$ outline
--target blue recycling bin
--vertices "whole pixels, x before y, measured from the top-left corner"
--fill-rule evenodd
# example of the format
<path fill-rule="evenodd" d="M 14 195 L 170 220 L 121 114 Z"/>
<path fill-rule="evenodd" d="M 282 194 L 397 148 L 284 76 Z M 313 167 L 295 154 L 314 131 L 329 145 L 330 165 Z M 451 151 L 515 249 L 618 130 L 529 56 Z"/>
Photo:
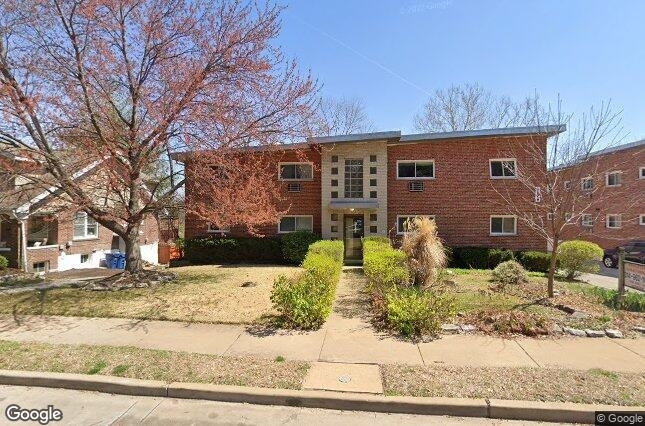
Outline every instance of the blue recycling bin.
<path fill-rule="evenodd" d="M 117 261 L 116 254 L 114 253 L 107 253 L 105 254 L 106 262 L 106 267 L 109 269 L 117 269 Z"/>
<path fill-rule="evenodd" d="M 126 257 L 125 253 L 120 252 L 115 255 L 116 267 L 116 269 L 125 269 L 126 261 Z"/>

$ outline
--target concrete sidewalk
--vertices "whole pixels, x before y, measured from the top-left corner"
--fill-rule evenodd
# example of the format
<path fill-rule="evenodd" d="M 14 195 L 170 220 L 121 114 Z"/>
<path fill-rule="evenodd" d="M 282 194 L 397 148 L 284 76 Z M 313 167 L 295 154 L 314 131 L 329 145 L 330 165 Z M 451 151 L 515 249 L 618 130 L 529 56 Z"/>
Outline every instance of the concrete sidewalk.
<path fill-rule="evenodd" d="M 120 319 L 60 317 L 21 317 L 19 321 L 3 315 L 0 319 L 0 339 L 54 343 L 126 346 L 230 356 L 249 355 L 273 359 L 279 355 L 289 359 L 328 362 L 383 364 L 396 363 L 414 365 L 432 365 L 436 364 L 466 366 L 515 367 L 558 367 L 583 370 L 598 368 L 615 371 L 645 372 L 645 338 L 630 339 L 588 338 L 532 339 L 528 338 L 504 339 L 478 335 L 448 335 L 436 341 L 418 344 L 379 334 L 357 320 L 346 319 L 342 322 L 331 322 L 321 330 L 310 332 L 297 332 L 264 330 L 235 325 L 201 324 Z"/>

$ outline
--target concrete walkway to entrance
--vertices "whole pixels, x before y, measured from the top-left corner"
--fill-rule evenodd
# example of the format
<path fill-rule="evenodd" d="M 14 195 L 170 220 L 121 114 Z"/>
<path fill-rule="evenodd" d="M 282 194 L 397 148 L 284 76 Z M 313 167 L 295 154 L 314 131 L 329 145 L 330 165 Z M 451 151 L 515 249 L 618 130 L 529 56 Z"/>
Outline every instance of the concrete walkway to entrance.
<path fill-rule="evenodd" d="M 366 316 L 368 300 L 360 291 L 364 286 L 363 277 L 358 270 L 345 269 L 338 287 L 337 297 L 332 314 L 323 328 L 310 332 L 273 330 L 248 326 L 105 318 L 52 317 L 26 316 L 22 317 L 0 316 L 0 339 L 54 343 L 128 346 L 231 356 L 248 355 L 269 358 L 280 356 L 290 359 L 327 363 L 436 365 L 511 367 L 557 367 L 582 370 L 601 368 L 606 370 L 645 373 L 645 338 L 630 339 L 586 338 L 533 339 L 529 338 L 504 339 L 478 335 L 448 335 L 435 341 L 417 344 L 375 331 Z"/>

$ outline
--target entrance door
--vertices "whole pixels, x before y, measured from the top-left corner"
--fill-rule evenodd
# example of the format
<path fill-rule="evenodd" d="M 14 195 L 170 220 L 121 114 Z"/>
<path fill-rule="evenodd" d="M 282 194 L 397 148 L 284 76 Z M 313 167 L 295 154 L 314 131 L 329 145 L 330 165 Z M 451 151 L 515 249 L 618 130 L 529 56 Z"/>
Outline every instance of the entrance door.
<path fill-rule="evenodd" d="M 360 214 L 355 216 L 344 216 L 344 234 L 345 256 L 345 260 L 351 263 L 360 263 L 362 260 L 362 238 L 364 235 L 364 217 Z"/>

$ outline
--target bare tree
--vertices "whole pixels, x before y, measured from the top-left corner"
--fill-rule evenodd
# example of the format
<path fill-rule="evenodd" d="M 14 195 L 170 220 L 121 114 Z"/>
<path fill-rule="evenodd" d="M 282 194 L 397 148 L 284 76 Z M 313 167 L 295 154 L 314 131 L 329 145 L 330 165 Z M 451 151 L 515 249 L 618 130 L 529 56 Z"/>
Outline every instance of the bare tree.
<path fill-rule="evenodd" d="M 506 96 L 496 96 L 478 84 L 463 84 L 437 90 L 424 106 L 422 112 L 415 116 L 414 125 L 416 130 L 422 132 L 445 132 L 530 125 L 535 121 L 535 117 L 544 114 L 544 110 L 540 106 L 537 96 L 529 97 L 520 102 L 515 102 Z"/>
<path fill-rule="evenodd" d="M 0 0 L 0 151 L 11 150 L 45 171 L 36 178 L 7 163 L 11 176 L 24 174 L 29 183 L 83 212 L 125 240 L 128 272 L 142 269 L 138 239 L 142 219 L 163 209 L 183 186 L 183 169 L 169 167 L 159 174 L 158 162 L 173 150 L 197 151 L 214 154 L 210 164 L 227 164 L 227 153 L 251 146 L 273 146 L 303 135 L 314 103 L 315 83 L 309 76 L 301 76 L 294 61 L 286 60 L 273 42 L 280 32 L 280 6 L 230 1 L 211 2 L 182 0 L 44 0 Z M 269 196 L 249 199 L 257 194 L 230 187 L 239 205 L 253 204 L 246 216 L 233 206 L 237 214 L 228 215 L 232 223 L 253 223 L 275 215 Z M 263 170 L 233 159 L 240 175 L 245 172 L 249 182 L 268 180 Z M 77 180 L 78 170 L 93 174 L 94 180 Z M 201 174 L 203 186 L 215 185 L 207 172 Z"/>
<path fill-rule="evenodd" d="M 359 98 L 342 98 L 338 99 L 330 98 L 322 98 L 319 102 L 316 115 L 314 120 L 312 133 L 317 136 L 324 136 L 339 135 L 370 132 L 375 130 L 375 126 L 369 119 L 366 112 L 364 103 Z"/>
<path fill-rule="evenodd" d="M 556 130 L 537 120 L 536 125 L 543 127 L 545 132 L 552 131 L 553 136 L 549 139 L 534 137 L 522 143 L 515 144 L 516 148 L 504 154 L 510 158 L 522 158 L 526 161 L 544 165 L 533 174 L 527 173 L 520 163 L 509 172 L 525 190 L 503 186 L 492 185 L 494 191 L 502 196 L 504 205 L 507 210 L 543 238 L 551 253 L 548 275 L 547 296 L 553 297 L 558 245 L 569 236 L 575 234 L 576 226 L 584 220 L 590 222 L 597 220 L 611 200 L 627 196 L 620 188 L 605 189 L 605 173 L 621 165 L 607 164 L 595 152 L 602 148 L 617 144 L 622 137 L 620 112 L 613 111 L 610 103 L 604 103 L 576 120 L 570 115 L 563 115 L 559 102 L 557 109 L 548 115 Z M 644 203 L 642 194 L 629 194 L 633 203 Z M 565 125 L 570 129 L 565 132 Z"/>

